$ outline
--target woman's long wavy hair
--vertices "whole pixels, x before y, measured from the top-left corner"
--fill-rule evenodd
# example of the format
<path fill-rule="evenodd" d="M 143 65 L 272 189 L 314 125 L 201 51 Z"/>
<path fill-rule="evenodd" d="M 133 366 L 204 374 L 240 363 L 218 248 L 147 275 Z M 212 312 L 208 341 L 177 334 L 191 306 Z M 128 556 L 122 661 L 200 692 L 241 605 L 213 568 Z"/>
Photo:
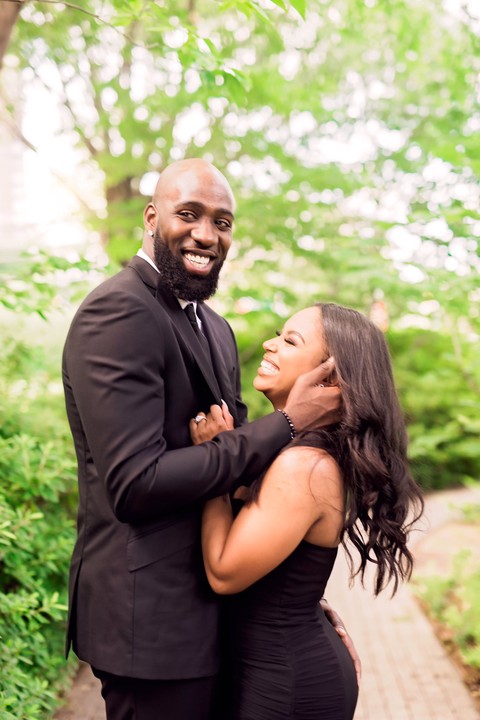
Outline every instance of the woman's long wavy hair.
<path fill-rule="evenodd" d="M 329 355 L 335 358 L 335 381 L 341 389 L 343 408 L 341 422 L 319 431 L 304 433 L 296 439 L 296 443 L 322 448 L 336 460 L 343 476 L 345 493 L 345 517 L 342 539 L 350 561 L 352 577 L 359 573 L 363 584 L 367 563 L 374 563 L 376 567 L 374 587 L 376 595 L 393 580 L 392 596 L 396 592 L 400 580 L 410 579 L 414 561 L 406 543 L 410 528 L 423 512 L 422 493 L 410 474 L 407 458 L 407 437 L 404 419 L 395 388 L 388 346 L 380 329 L 366 317 L 357 311 L 331 303 L 317 303 Z M 348 538 L 360 554 L 360 564 L 356 570 L 347 542 Z"/>

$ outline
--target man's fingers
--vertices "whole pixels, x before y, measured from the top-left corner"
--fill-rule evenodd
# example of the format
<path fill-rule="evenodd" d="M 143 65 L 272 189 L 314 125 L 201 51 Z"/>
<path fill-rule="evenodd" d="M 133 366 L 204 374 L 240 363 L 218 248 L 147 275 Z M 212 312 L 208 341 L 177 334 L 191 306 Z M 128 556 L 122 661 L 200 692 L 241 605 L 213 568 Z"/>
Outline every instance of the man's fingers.
<path fill-rule="evenodd" d="M 335 362 L 333 357 L 329 357 L 327 360 L 317 367 L 303 375 L 303 379 L 308 386 L 318 386 L 331 376 L 335 369 Z"/>
<path fill-rule="evenodd" d="M 343 625 L 339 624 L 339 625 L 334 624 L 334 627 L 337 633 L 341 638 L 345 645 L 348 650 L 354 664 L 357 680 L 357 684 L 360 685 L 361 677 L 361 662 L 351 638 L 348 634 L 346 630 Z"/>
<path fill-rule="evenodd" d="M 341 638 L 351 657 L 355 669 L 357 680 L 357 684 L 360 685 L 361 675 L 361 662 L 353 642 L 350 636 L 346 630 L 342 620 L 338 614 L 329 604 L 325 598 L 322 598 L 320 603 L 324 611 L 327 618 Z"/>
<path fill-rule="evenodd" d="M 325 378 L 335 370 L 335 361 L 332 355 L 326 361 L 322 363 L 319 367 L 320 370 L 325 373 Z"/>

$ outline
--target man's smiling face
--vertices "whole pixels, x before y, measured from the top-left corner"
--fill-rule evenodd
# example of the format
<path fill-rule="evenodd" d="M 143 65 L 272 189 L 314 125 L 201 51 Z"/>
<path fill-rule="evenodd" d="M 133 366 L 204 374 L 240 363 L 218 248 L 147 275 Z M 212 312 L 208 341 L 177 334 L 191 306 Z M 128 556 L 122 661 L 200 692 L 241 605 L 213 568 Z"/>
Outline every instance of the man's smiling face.
<path fill-rule="evenodd" d="M 156 263 L 164 282 L 176 296 L 189 300 L 205 300 L 215 292 L 220 271 L 232 241 L 234 202 L 231 190 L 223 175 L 205 161 L 191 160 L 171 167 L 169 172 L 162 175 L 151 206 L 156 214 L 156 224 L 154 234 L 154 254 Z"/>

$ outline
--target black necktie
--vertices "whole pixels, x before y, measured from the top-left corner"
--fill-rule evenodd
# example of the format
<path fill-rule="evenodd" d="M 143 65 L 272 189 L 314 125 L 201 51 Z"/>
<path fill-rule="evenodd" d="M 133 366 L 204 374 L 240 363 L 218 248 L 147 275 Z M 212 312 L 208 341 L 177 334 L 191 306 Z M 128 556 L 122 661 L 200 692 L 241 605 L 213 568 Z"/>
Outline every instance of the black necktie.
<path fill-rule="evenodd" d="M 211 360 L 209 344 L 207 339 L 200 329 L 195 311 L 194 305 L 192 303 L 188 303 L 184 309 L 186 315 L 191 324 L 198 339 L 203 349 L 206 354 L 208 359 Z"/>

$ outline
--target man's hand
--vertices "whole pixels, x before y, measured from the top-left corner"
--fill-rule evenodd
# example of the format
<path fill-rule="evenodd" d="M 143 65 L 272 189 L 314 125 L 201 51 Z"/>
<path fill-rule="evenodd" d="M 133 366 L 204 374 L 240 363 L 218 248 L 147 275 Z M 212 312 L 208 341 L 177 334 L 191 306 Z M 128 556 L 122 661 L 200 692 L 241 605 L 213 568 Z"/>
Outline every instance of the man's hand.
<path fill-rule="evenodd" d="M 190 433 L 193 444 L 197 445 L 210 440 L 221 432 L 229 430 L 233 430 L 234 426 L 233 416 L 231 415 L 225 402 L 221 406 L 217 405 L 211 405 L 209 413 L 199 412 L 196 417 L 190 420 L 189 425 Z"/>
<path fill-rule="evenodd" d="M 335 366 L 333 358 L 329 358 L 317 368 L 298 377 L 290 393 L 284 409 L 292 421 L 295 428 L 298 432 L 309 429 L 315 429 L 338 422 L 341 418 L 341 393 L 337 386 L 328 383 L 328 379 L 334 374 Z"/>
<path fill-rule="evenodd" d="M 341 638 L 348 650 L 354 664 L 357 678 L 357 684 L 360 685 L 361 677 L 361 662 L 352 640 L 348 634 L 342 621 L 338 614 L 331 607 L 326 599 L 322 597 L 320 604 L 328 620 Z"/>

